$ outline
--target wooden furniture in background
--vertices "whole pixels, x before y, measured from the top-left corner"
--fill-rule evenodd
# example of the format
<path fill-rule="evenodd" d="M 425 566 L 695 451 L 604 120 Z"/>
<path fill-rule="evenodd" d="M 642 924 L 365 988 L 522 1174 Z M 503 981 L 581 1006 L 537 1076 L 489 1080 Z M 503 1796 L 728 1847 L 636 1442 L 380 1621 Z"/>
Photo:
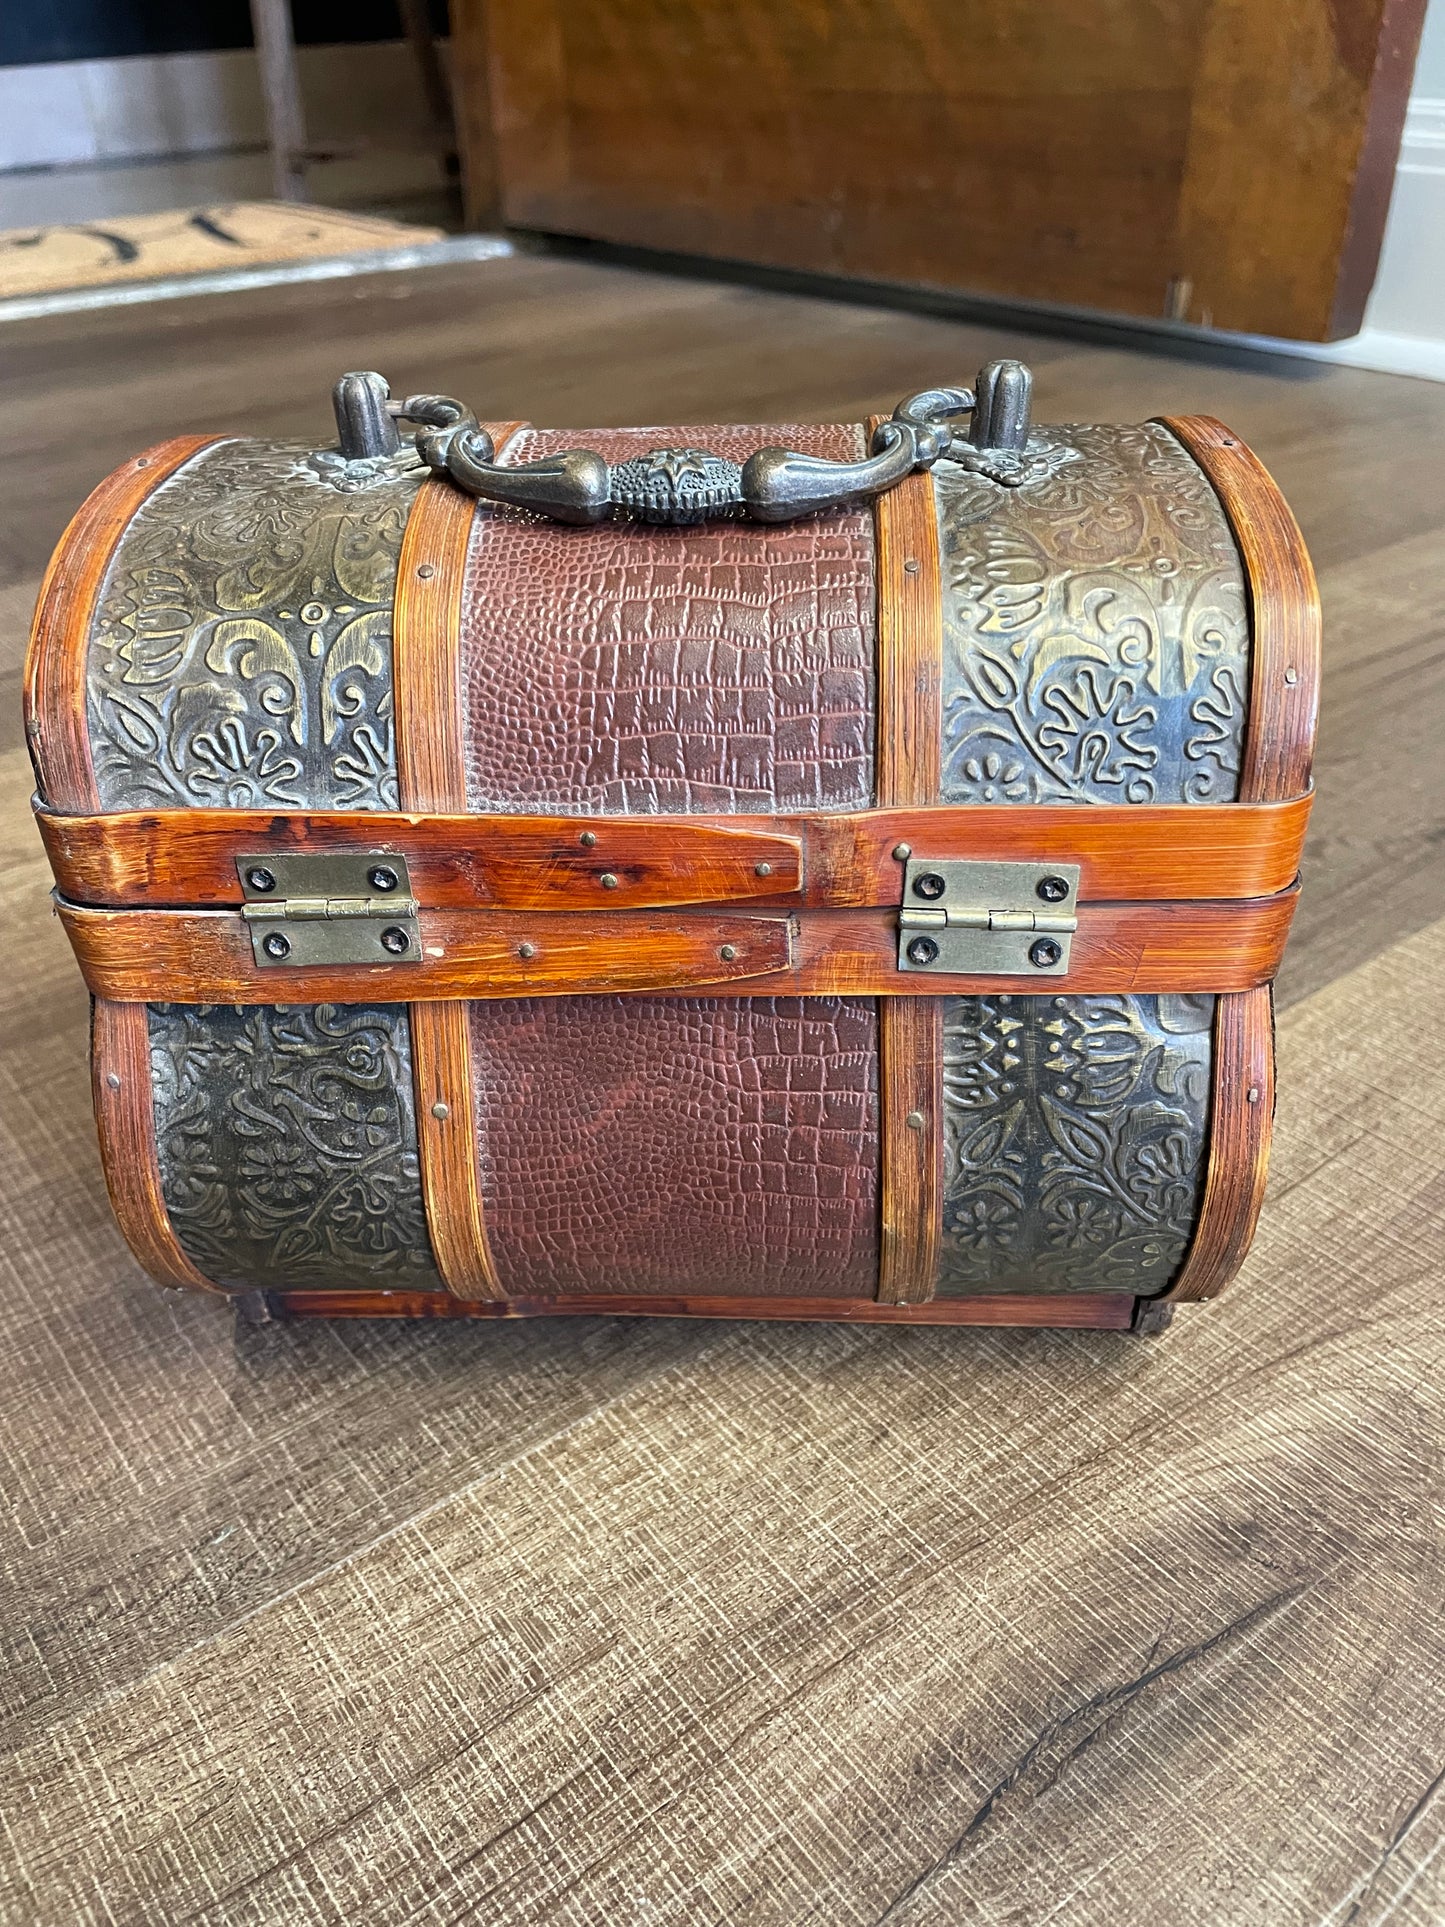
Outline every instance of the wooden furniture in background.
<path fill-rule="evenodd" d="M 1083 11 L 1055 0 L 617 0 L 460 0 L 452 28 L 475 221 L 490 218 L 494 195 L 511 225 L 799 270 L 1310 339 L 1334 339 L 1357 331 L 1375 273 L 1425 0 L 1111 0 Z"/>

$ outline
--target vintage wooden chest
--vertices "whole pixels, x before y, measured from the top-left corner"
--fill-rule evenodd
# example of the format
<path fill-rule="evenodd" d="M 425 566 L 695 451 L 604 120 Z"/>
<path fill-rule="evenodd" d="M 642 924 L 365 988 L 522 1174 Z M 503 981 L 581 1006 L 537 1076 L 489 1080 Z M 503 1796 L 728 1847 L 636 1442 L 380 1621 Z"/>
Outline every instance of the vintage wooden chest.
<path fill-rule="evenodd" d="M 27 724 L 60 912 L 94 999 L 94 1091 L 107 1184 L 130 1246 L 159 1282 L 233 1294 L 252 1315 L 520 1315 L 593 1311 L 1151 1328 L 1167 1304 L 1217 1293 L 1243 1257 L 1260 1204 L 1273 1101 L 1270 991 L 1295 901 L 1318 691 L 1318 598 L 1296 523 L 1258 460 L 1215 420 L 1034 428 L 1027 370 L 1005 361 L 866 425 L 557 431 L 489 423 L 437 395 L 392 402 L 379 375 L 341 379 L 336 447 L 187 435 L 152 447 L 99 486 L 61 539 L 41 594 L 27 671 Z"/>

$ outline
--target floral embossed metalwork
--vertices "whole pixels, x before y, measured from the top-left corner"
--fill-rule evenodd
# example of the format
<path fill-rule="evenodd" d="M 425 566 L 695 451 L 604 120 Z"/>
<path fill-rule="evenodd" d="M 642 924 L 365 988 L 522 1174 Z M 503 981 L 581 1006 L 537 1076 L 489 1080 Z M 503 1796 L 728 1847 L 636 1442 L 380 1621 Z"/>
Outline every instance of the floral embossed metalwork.
<path fill-rule="evenodd" d="M 964 803 L 1163 803 L 1228 801 L 1236 796 L 1247 691 L 1248 629 L 1241 564 L 1219 502 L 1192 458 L 1162 426 L 1050 428 L 1050 440 L 1080 456 L 1037 482 L 1011 490 L 945 461 L 936 468 L 945 628 L 943 675 L 943 801 Z"/>
<path fill-rule="evenodd" d="M 393 809 L 397 807 L 391 680 L 392 604 L 398 556 L 408 510 L 425 471 L 415 459 L 392 464 L 364 489 L 345 491 L 327 483 L 305 447 L 247 441 L 223 443 L 194 457 L 144 503 L 122 538 L 107 576 L 89 648 L 88 705 L 92 752 L 102 807 L 243 807 Z"/>
<path fill-rule="evenodd" d="M 1143 1295 L 1165 1290 L 1182 1262 L 1203 1189 L 1213 997 L 1005 996 L 945 999 L 943 1068 L 945 1156 L 940 1295 L 961 1296 L 980 1292 L 1129 1290 Z"/>
<path fill-rule="evenodd" d="M 406 1006 L 222 1007 L 163 1005 L 148 1008 L 153 1097 L 163 1195 L 174 1229 L 186 1253 L 204 1274 L 229 1288 L 365 1287 L 438 1289 L 422 1202 Z"/>

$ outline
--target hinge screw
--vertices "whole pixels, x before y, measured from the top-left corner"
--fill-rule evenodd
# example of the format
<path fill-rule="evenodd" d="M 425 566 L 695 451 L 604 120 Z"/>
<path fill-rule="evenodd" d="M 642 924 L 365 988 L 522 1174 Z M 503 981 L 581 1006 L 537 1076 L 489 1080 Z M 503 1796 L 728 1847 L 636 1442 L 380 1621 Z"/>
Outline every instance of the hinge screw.
<path fill-rule="evenodd" d="M 380 941 L 383 948 L 393 955 L 401 955 L 410 948 L 410 939 L 407 932 L 399 926 L 389 926 L 381 932 Z"/>
<path fill-rule="evenodd" d="M 916 965 L 925 966 L 933 963 L 939 955 L 939 946 L 932 938 L 920 936 L 911 940 L 907 947 L 907 954 L 909 961 Z"/>
<path fill-rule="evenodd" d="M 1051 968 L 1059 962 L 1062 955 L 1062 948 L 1058 942 L 1050 938 L 1039 938 L 1031 945 L 1028 953 L 1031 963 L 1041 969 Z"/>
<path fill-rule="evenodd" d="M 943 897 L 946 891 L 946 880 L 936 872 L 924 872 L 915 878 L 912 884 L 913 893 L 920 898 L 929 901 L 935 901 Z"/>
<path fill-rule="evenodd" d="M 274 931 L 267 934 L 263 941 L 262 948 L 269 957 L 280 961 L 289 955 L 292 947 L 288 938 L 280 932 Z"/>
<path fill-rule="evenodd" d="M 1036 886 L 1036 894 L 1041 900 L 1051 903 L 1059 903 L 1066 899 L 1069 893 L 1069 885 L 1066 879 L 1053 875 L 1041 878 Z"/>
<path fill-rule="evenodd" d="M 274 891 L 276 887 L 276 880 L 272 872 L 262 866 L 253 866 L 246 871 L 245 880 L 247 887 L 259 893 L 265 894 Z"/>
<path fill-rule="evenodd" d="M 367 873 L 368 883 L 377 891 L 385 893 L 395 890 L 399 884 L 396 872 L 388 867 L 379 865 L 371 868 Z"/>

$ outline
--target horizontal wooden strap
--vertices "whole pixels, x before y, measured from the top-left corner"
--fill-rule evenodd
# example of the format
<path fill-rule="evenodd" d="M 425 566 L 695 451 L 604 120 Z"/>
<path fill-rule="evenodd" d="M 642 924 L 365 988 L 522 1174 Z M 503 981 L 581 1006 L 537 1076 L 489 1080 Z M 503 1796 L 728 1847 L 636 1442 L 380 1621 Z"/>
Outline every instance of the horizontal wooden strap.
<path fill-rule="evenodd" d="M 1047 979 L 898 971 L 896 914 L 885 909 L 799 911 L 788 917 L 677 911 L 665 916 L 643 911 L 540 916 L 522 911 L 422 910 L 420 920 L 422 958 L 419 963 L 261 968 L 255 962 L 249 927 L 233 910 L 95 909 L 59 901 L 58 909 L 92 993 L 114 1000 L 236 1004 L 479 999 L 700 989 L 711 995 L 941 995 L 956 992 L 1215 992 L 1258 987 L 1276 974 L 1298 891 L 1293 890 L 1246 902 L 1081 905 L 1068 975 Z"/>
<path fill-rule="evenodd" d="M 1243 899 L 1274 895 L 1295 880 L 1311 799 L 1307 794 L 1283 803 L 1180 806 L 949 806 L 779 817 L 579 817 L 202 810 L 67 816 L 39 808 L 39 825 L 62 897 L 92 906 L 239 904 L 238 855 L 372 849 L 405 855 L 415 897 L 434 909 L 479 907 L 574 912 L 605 899 L 608 910 L 774 901 L 781 907 L 847 908 L 897 905 L 903 885 L 899 846 L 937 860 L 1011 860 L 1080 865 L 1080 898 L 1096 902 Z"/>
<path fill-rule="evenodd" d="M 996 1294 L 909 1304 L 826 1297 L 685 1297 L 644 1294 L 595 1294 L 500 1301 L 464 1300 L 439 1292 L 298 1290 L 265 1293 L 265 1304 L 283 1316 L 440 1319 L 575 1316 L 641 1316 L 893 1324 L 1129 1330 L 1137 1307 L 1130 1293 Z"/>

